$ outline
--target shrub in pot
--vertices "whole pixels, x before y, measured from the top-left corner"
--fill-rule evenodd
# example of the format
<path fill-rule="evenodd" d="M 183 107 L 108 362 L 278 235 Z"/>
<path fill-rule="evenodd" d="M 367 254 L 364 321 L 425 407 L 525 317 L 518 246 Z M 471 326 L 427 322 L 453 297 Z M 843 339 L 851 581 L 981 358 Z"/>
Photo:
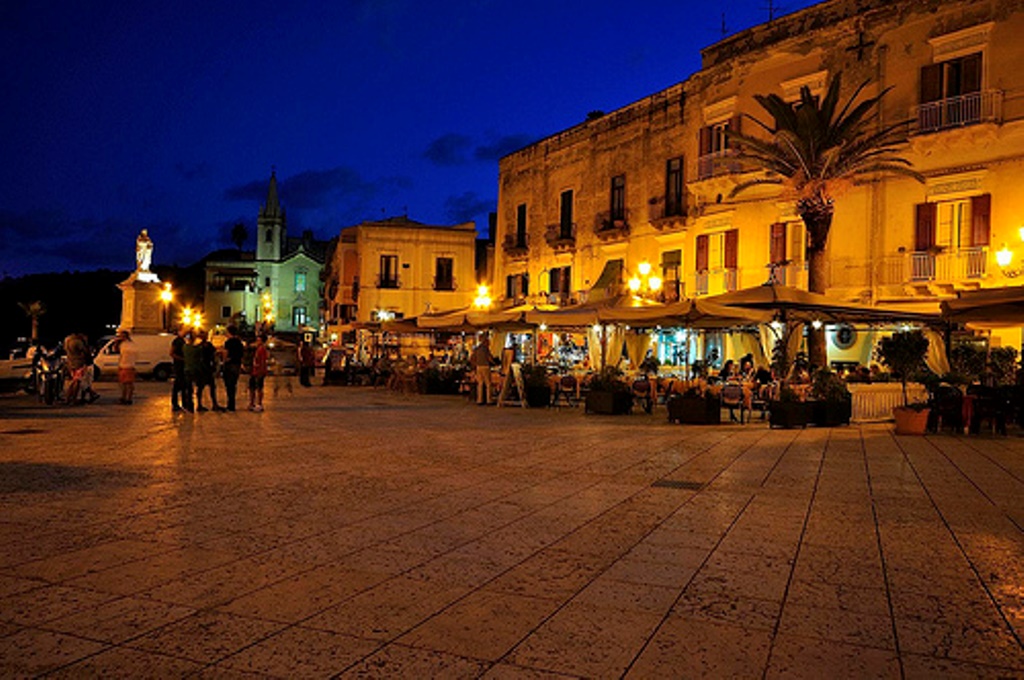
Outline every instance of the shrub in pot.
<path fill-rule="evenodd" d="M 522 370 L 526 402 L 528 406 L 540 408 L 549 406 L 551 402 L 552 390 L 546 367 L 539 365 L 525 365 Z"/>
<path fill-rule="evenodd" d="M 814 401 L 811 402 L 811 422 L 817 426 L 832 427 L 840 425 L 848 425 L 852 416 L 852 396 L 844 380 L 828 368 L 821 368 L 815 372 L 811 392 Z"/>
<path fill-rule="evenodd" d="M 927 404 L 910 404 L 907 389 L 907 382 L 914 376 L 925 370 L 925 358 L 929 345 L 929 341 L 920 330 L 893 333 L 890 337 L 882 339 L 877 348 L 876 353 L 880 361 L 893 372 L 899 375 L 902 387 L 903 405 L 893 409 L 897 434 L 913 434 L 922 435 L 926 431 L 929 410 Z"/>
<path fill-rule="evenodd" d="M 591 379 L 585 403 L 585 412 L 592 413 L 616 415 L 630 413 L 632 406 L 632 394 L 630 388 L 623 379 L 622 371 L 615 367 L 606 366 Z"/>
<path fill-rule="evenodd" d="M 769 402 L 769 427 L 794 428 L 798 427 L 803 428 L 808 424 L 808 415 L 809 407 L 807 403 L 800 401 L 798 396 L 791 386 L 784 384 L 779 389 L 778 399 Z"/>

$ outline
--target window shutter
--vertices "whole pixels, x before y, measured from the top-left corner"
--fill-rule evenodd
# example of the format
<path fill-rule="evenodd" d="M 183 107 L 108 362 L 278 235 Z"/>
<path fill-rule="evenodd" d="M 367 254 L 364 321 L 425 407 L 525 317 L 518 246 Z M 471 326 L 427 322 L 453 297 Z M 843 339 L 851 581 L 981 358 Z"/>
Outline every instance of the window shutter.
<path fill-rule="evenodd" d="M 701 129 L 699 135 L 699 156 L 705 156 L 711 152 L 712 142 L 712 129 L 710 126 L 706 126 Z"/>
<path fill-rule="evenodd" d="M 738 266 L 738 229 L 733 229 L 725 232 L 724 237 L 724 267 L 727 269 L 736 269 Z"/>
<path fill-rule="evenodd" d="M 780 263 L 786 260 L 786 225 L 783 223 L 776 223 L 771 225 L 770 238 L 770 263 Z"/>
<path fill-rule="evenodd" d="M 935 203 L 925 203 L 916 205 L 915 248 L 916 251 L 925 251 L 935 245 L 935 234 L 937 207 Z"/>
<path fill-rule="evenodd" d="M 962 58 L 962 94 L 976 93 L 981 91 L 981 53 L 975 53 Z"/>
<path fill-rule="evenodd" d="M 972 228 L 971 232 L 972 236 L 971 241 L 971 246 L 988 246 L 990 243 L 990 230 L 991 194 L 982 194 L 971 198 L 971 214 Z"/>
<path fill-rule="evenodd" d="M 697 235 L 696 244 L 696 270 L 700 272 L 707 271 L 708 269 L 708 252 L 709 250 L 708 235 Z"/>
<path fill-rule="evenodd" d="M 728 131 L 738 134 L 741 133 L 741 127 L 742 117 L 738 114 L 731 117 L 728 124 Z M 740 147 L 739 143 L 731 138 L 727 135 L 723 148 L 735 149 L 739 149 Z"/>
<path fill-rule="evenodd" d="M 515 278 L 511 275 L 507 275 L 506 280 L 506 299 L 515 299 Z"/>
<path fill-rule="evenodd" d="M 525 272 L 522 276 L 522 294 L 524 297 L 529 295 L 529 274 Z"/>
<path fill-rule="evenodd" d="M 921 70 L 920 97 L 920 103 L 924 104 L 937 101 L 942 98 L 942 63 L 925 65 Z"/>

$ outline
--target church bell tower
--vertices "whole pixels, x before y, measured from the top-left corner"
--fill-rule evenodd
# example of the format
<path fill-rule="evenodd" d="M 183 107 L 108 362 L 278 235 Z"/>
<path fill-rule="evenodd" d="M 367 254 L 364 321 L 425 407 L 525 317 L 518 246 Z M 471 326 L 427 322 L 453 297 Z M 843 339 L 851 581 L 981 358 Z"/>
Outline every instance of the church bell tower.
<path fill-rule="evenodd" d="M 272 169 L 266 203 L 260 208 L 257 224 L 257 240 L 256 259 L 260 261 L 280 261 L 286 237 L 286 216 L 284 208 L 280 205 L 277 186 L 276 171 Z"/>

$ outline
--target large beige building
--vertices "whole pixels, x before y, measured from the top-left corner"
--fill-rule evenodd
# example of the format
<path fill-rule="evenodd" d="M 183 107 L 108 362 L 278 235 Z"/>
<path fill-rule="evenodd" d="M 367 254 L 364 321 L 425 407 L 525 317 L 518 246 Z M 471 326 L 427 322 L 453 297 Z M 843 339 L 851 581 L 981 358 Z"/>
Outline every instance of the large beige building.
<path fill-rule="evenodd" d="M 372 322 L 417 316 L 427 311 L 441 311 L 470 305 L 475 297 L 478 283 L 475 271 L 476 229 L 472 222 L 449 226 L 427 225 L 402 216 L 378 221 L 370 221 L 342 229 L 327 263 L 324 278 L 328 317 L 327 330 L 332 333 L 352 322 Z"/>
<path fill-rule="evenodd" d="M 806 288 L 805 232 L 792 204 L 770 187 L 729 196 L 738 181 L 754 176 L 731 164 L 727 129 L 756 130 L 747 115 L 770 121 L 753 96 L 772 92 L 795 101 L 802 85 L 822 94 L 831 78 L 843 74 L 844 102 L 860 83 L 867 81 L 866 96 L 892 88 L 883 100 L 882 123 L 911 119 L 912 133 L 904 154 L 927 181 L 893 178 L 853 185 L 838 198 L 828 249 L 830 296 L 873 304 L 893 303 L 937 311 L 938 301 L 964 289 L 1009 285 L 1024 262 L 1024 190 L 1024 3 L 1020 0 L 832 0 L 735 35 L 703 50 L 701 70 L 682 82 L 625 107 L 551 136 L 501 159 L 495 277 L 507 303 L 544 300 L 567 303 L 606 293 L 647 263 L 665 282 L 663 297 L 708 295 L 765 283 L 772 264 L 782 282 Z M 1004 247 L 1015 256 L 1008 267 L 1000 268 L 995 254 Z M 1019 335 L 1003 339 L 1019 346 Z"/>

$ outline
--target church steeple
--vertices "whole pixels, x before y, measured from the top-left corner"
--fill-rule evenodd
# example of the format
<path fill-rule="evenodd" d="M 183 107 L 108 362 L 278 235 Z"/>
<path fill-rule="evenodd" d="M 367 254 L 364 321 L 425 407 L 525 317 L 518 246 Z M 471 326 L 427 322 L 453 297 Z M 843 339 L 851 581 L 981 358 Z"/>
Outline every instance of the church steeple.
<path fill-rule="evenodd" d="M 280 204 L 276 176 L 276 168 L 272 168 L 268 189 L 266 202 L 260 209 L 257 224 L 257 260 L 280 260 L 286 237 L 286 216 L 284 208 Z"/>

